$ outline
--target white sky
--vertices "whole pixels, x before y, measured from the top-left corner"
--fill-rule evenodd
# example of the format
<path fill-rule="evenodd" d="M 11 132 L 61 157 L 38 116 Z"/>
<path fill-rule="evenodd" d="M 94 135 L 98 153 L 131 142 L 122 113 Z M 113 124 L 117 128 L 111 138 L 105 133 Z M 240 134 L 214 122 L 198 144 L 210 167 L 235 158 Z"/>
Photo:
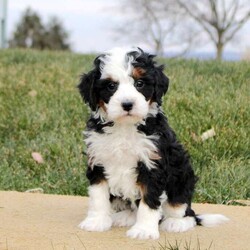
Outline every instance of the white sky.
<path fill-rule="evenodd" d="M 9 39 L 16 25 L 20 19 L 21 15 L 27 7 L 30 7 L 40 15 L 43 21 L 47 21 L 50 16 L 57 16 L 62 21 L 65 28 L 70 34 L 70 41 L 73 51 L 82 53 L 95 52 L 102 52 L 114 47 L 127 45 L 128 46 L 132 45 L 136 46 L 140 46 L 145 49 L 151 49 L 145 44 L 131 44 L 128 42 L 117 41 L 112 30 L 117 24 L 121 23 L 121 14 L 117 9 L 121 0 L 8 0 L 8 6 L 7 35 Z M 237 41 L 228 45 L 226 50 L 240 53 L 250 46 L 250 22 L 248 22 L 240 33 L 241 35 Z M 213 46 L 207 43 L 205 47 L 200 46 L 199 50 L 208 52 L 213 51 Z"/>

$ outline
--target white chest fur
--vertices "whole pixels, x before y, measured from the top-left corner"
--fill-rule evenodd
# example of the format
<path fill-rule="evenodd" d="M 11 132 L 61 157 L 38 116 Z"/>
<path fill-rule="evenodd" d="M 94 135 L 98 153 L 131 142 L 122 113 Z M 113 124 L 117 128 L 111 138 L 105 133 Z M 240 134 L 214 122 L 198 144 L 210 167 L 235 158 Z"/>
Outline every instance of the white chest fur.
<path fill-rule="evenodd" d="M 143 161 L 148 168 L 153 168 L 155 163 L 151 160 L 158 150 L 152 140 L 158 139 L 154 136 L 146 136 L 145 134 L 139 133 L 134 125 L 115 125 L 112 127 L 105 127 L 105 133 L 101 134 L 93 131 L 88 131 L 86 134 L 87 138 L 85 140 L 87 147 L 87 151 L 90 166 L 99 165 L 103 166 L 105 170 L 105 174 L 110 188 L 110 193 L 117 196 L 121 196 L 125 199 L 128 198 L 132 200 L 139 198 L 139 189 L 136 183 L 137 177 L 136 168 L 139 161 Z"/>

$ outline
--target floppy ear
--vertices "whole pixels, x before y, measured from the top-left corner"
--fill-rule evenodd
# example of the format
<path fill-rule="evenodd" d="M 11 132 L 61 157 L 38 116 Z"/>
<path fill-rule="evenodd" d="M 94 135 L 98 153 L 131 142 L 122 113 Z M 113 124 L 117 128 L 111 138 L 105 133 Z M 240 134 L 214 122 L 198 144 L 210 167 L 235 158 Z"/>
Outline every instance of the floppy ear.
<path fill-rule="evenodd" d="M 99 57 L 97 57 L 94 62 L 95 68 L 96 69 L 94 69 L 88 73 L 81 76 L 80 83 L 78 86 L 78 88 L 82 97 L 85 102 L 85 103 L 89 104 L 90 107 L 94 112 L 97 108 L 97 104 L 98 100 L 95 89 L 95 83 L 97 79 L 100 79 L 101 74 L 99 68 L 100 62 Z"/>
<path fill-rule="evenodd" d="M 155 89 L 154 98 L 156 102 L 160 105 L 161 105 L 162 101 L 163 100 L 161 100 L 165 93 L 167 92 L 169 84 L 169 78 L 163 73 L 164 67 L 162 64 L 161 66 L 155 67 Z"/>
<path fill-rule="evenodd" d="M 97 78 L 97 75 L 96 68 L 88 73 L 81 76 L 80 83 L 78 86 L 80 93 L 85 103 L 89 104 L 90 108 L 94 111 L 96 110 L 97 106 L 97 98 L 94 89 L 94 84 Z"/>
<path fill-rule="evenodd" d="M 151 75 L 152 73 L 154 80 L 154 93 L 152 99 L 158 103 L 160 106 L 162 102 L 161 100 L 162 96 L 167 92 L 169 81 L 168 77 L 163 73 L 164 67 L 163 65 L 159 66 L 156 66 L 156 62 L 152 59 L 156 56 L 155 55 L 149 54 L 138 48 L 138 51 L 132 52 L 129 54 L 135 57 L 135 62 L 133 62 L 133 66 L 136 67 L 140 67 L 150 74 Z"/>

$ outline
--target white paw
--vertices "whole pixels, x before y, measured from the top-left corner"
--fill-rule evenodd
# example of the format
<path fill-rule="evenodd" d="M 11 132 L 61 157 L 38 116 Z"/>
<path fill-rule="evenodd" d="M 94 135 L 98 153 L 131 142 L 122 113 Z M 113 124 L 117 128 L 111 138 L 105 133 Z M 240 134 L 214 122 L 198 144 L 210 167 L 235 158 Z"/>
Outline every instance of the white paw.
<path fill-rule="evenodd" d="M 84 230 L 89 231 L 105 231 L 110 229 L 112 225 L 112 220 L 110 216 L 89 216 L 79 224 L 79 227 Z"/>
<path fill-rule="evenodd" d="M 112 214 L 112 219 L 114 227 L 115 226 L 121 227 L 126 226 L 131 226 L 135 224 L 136 220 L 136 212 L 134 211 L 129 210 L 126 210 L 122 211 Z"/>
<path fill-rule="evenodd" d="M 161 223 L 160 228 L 161 230 L 169 232 L 183 232 L 188 230 L 194 227 L 196 224 L 194 217 L 184 217 L 182 218 L 167 218 Z"/>
<path fill-rule="evenodd" d="M 131 238 L 146 239 L 158 239 L 159 237 L 159 233 L 158 228 L 154 230 L 155 229 L 149 228 L 145 228 L 135 225 L 131 228 L 131 229 L 127 231 L 127 236 Z"/>

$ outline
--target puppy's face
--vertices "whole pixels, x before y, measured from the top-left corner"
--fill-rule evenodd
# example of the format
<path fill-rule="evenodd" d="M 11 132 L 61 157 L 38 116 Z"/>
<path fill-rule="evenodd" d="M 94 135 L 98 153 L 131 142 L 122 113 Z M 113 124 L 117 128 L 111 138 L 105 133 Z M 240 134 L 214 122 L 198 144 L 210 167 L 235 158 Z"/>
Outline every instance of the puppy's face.
<path fill-rule="evenodd" d="M 150 106 L 155 102 L 161 105 L 161 98 L 167 90 L 168 86 L 168 78 L 162 73 L 163 67 L 156 67 L 152 56 L 144 52 L 140 49 L 134 50 L 114 49 L 107 53 L 96 58 L 94 64 L 95 64 L 95 68 L 87 74 L 83 75 L 79 88 L 82 95 L 86 103 L 88 103 L 93 111 L 99 112 L 103 117 L 105 119 L 116 122 L 131 123 L 136 123 L 146 117 L 149 112 Z"/>

